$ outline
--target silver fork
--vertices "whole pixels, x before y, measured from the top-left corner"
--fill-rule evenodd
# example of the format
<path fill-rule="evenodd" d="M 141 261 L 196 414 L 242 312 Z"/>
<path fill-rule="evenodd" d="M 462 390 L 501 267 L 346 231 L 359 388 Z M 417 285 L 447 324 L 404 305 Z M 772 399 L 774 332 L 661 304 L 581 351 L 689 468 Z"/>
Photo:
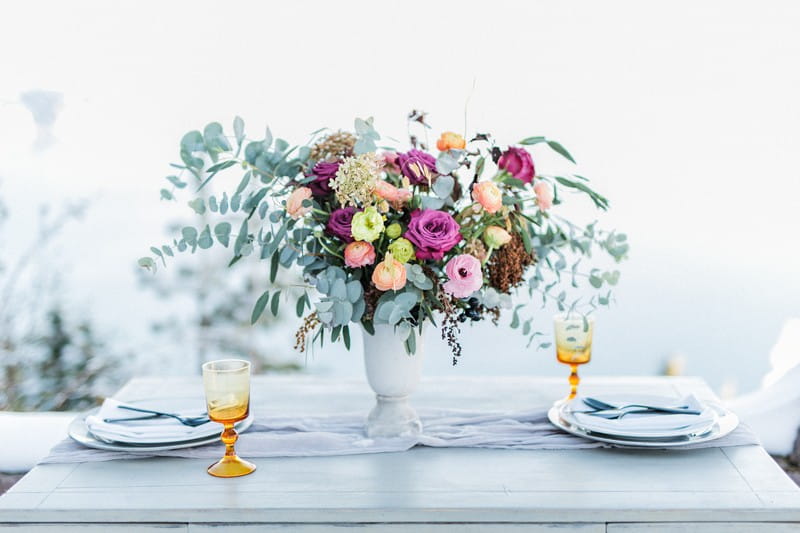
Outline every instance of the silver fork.
<path fill-rule="evenodd" d="M 686 405 L 682 406 L 669 407 L 645 405 L 646 404 L 630 404 L 618 407 L 594 398 L 587 397 L 582 400 L 588 406 L 599 411 L 601 411 L 634 408 L 638 408 L 661 412 L 680 414 L 699 414 L 699 411 L 693 410 Z"/>
<path fill-rule="evenodd" d="M 593 416 L 609 419 L 621 419 L 628 414 L 645 413 L 685 414 L 694 415 L 699 415 L 700 411 L 685 409 L 653 409 L 634 406 L 616 409 L 609 409 L 593 411 L 581 411 L 584 413 Z"/>
<path fill-rule="evenodd" d="M 208 423 L 210 420 L 207 415 L 196 417 L 185 417 L 173 413 L 169 413 L 124 405 L 118 405 L 117 408 L 138 412 L 147 413 L 153 415 L 170 417 L 178 420 L 181 424 L 194 427 Z"/>

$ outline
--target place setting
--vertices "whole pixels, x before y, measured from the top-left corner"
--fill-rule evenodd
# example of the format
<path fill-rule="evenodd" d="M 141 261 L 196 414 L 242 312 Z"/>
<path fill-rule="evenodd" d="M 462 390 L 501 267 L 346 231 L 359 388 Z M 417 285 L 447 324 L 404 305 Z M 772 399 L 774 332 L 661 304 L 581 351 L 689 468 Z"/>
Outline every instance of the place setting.
<path fill-rule="evenodd" d="M 717 403 L 700 401 L 693 393 L 681 397 L 661 395 L 629 393 L 606 393 L 594 396 L 588 396 L 577 393 L 579 384 L 578 367 L 590 363 L 591 358 L 595 318 L 568 311 L 555 316 L 554 323 L 554 332 L 557 360 L 571 368 L 569 379 L 570 393 L 565 399 L 556 401 L 548 411 L 547 416 L 551 423 L 562 430 L 585 439 L 626 447 L 670 448 L 687 446 L 719 439 L 733 432 L 739 424 L 738 416 Z"/>
<path fill-rule="evenodd" d="M 75 441 L 87 447 L 107 451 L 143 454 L 147 456 L 160 452 L 198 447 L 221 441 L 225 446 L 225 456 L 208 468 L 209 474 L 219 477 L 234 477 L 255 471 L 255 465 L 239 458 L 233 447 L 239 435 L 252 425 L 254 418 L 250 413 L 250 362 L 231 359 L 207 362 L 202 367 L 205 399 L 188 397 L 180 398 L 168 397 L 124 402 L 108 397 L 102 405 L 76 417 L 68 428 L 69 436 Z"/>

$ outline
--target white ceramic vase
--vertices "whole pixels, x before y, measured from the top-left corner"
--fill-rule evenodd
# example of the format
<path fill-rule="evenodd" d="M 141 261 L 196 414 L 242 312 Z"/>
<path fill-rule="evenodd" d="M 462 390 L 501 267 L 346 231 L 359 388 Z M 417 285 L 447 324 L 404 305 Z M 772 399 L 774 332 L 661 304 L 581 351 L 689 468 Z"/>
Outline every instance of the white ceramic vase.
<path fill-rule="evenodd" d="M 417 387 L 420 381 L 424 355 L 424 340 L 422 336 L 417 336 L 415 353 L 410 355 L 406 353 L 403 340 L 396 334 L 392 326 L 384 325 L 375 325 L 375 334 L 371 335 L 362 329 L 363 337 L 365 367 L 368 383 L 376 394 L 376 404 L 367 417 L 366 432 L 368 437 L 387 437 L 412 436 L 421 433 L 422 424 L 416 412 L 409 402 L 409 396 Z"/>

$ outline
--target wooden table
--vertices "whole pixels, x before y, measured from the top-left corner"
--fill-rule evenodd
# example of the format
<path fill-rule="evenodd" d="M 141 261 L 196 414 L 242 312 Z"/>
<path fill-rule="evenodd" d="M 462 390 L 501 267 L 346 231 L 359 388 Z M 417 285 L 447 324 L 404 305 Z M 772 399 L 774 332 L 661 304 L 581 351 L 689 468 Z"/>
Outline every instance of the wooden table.
<path fill-rule="evenodd" d="M 360 531 L 407 532 L 579 531 L 584 532 L 770 532 L 800 531 L 800 491 L 759 445 L 686 451 L 653 451 L 610 449 L 543 451 L 415 448 L 409 452 L 347 456 L 256 459 L 258 471 L 239 479 L 216 479 L 204 473 L 209 461 L 167 458 L 38 466 L 0 499 L 0 528 L 18 524 L 25 531 L 134 531 L 319 532 L 343 525 Z M 520 409 L 553 401 L 565 392 L 566 380 L 528 378 L 446 379 L 425 379 L 413 401 L 418 405 L 489 409 Z M 303 376 L 254 378 L 253 397 L 256 412 L 319 413 L 370 409 L 373 395 L 362 379 L 345 381 Z M 699 378 L 588 378 L 582 385 L 588 393 L 637 389 L 653 393 L 697 393 L 701 398 L 714 396 Z M 198 378 L 134 379 L 117 395 L 123 399 L 201 394 Z"/>

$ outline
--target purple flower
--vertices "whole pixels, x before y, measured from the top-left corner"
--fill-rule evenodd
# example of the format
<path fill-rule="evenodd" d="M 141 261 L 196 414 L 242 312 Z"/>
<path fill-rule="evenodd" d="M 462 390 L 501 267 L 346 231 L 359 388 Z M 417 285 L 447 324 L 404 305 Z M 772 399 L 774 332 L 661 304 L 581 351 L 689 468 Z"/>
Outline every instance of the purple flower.
<path fill-rule="evenodd" d="M 316 178 L 306 185 L 312 190 L 313 197 L 327 196 L 333 192 L 329 185 L 330 180 L 334 179 L 339 168 L 340 162 L 336 162 L 320 161 L 314 166 L 310 175 Z"/>
<path fill-rule="evenodd" d="M 506 171 L 516 178 L 526 183 L 530 183 L 533 180 L 535 173 L 534 163 L 530 154 L 526 149 L 515 147 L 509 147 L 501 156 L 498 161 L 498 167 Z"/>
<path fill-rule="evenodd" d="M 428 180 L 424 173 L 424 169 L 428 169 L 432 178 L 437 175 L 436 168 L 436 160 L 432 155 L 416 149 L 412 149 L 405 153 L 397 153 L 397 162 L 403 175 L 408 178 L 411 183 L 419 185 L 424 184 L 428 184 Z"/>
<path fill-rule="evenodd" d="M 446 212 L 430 209 L 412 211 L 408 228 L 404 236 L 415 245 L 417 258 L 421 260 L 431 259 L 436 260 L 441 260 L 445 252 L 449 251 L 462 240 L 459 224 L 455 221 L 451 215 Z"/>
<path fill-rule="evenodd" d="M 327 233 L 340 239 L 345 242 L 349 243 L 354 240 L 351 233 L 351 227 L 352 219 L 356 211 L 355 207 L 346 207 L 334 210 L 330 215 L 326 227 Z"/>

